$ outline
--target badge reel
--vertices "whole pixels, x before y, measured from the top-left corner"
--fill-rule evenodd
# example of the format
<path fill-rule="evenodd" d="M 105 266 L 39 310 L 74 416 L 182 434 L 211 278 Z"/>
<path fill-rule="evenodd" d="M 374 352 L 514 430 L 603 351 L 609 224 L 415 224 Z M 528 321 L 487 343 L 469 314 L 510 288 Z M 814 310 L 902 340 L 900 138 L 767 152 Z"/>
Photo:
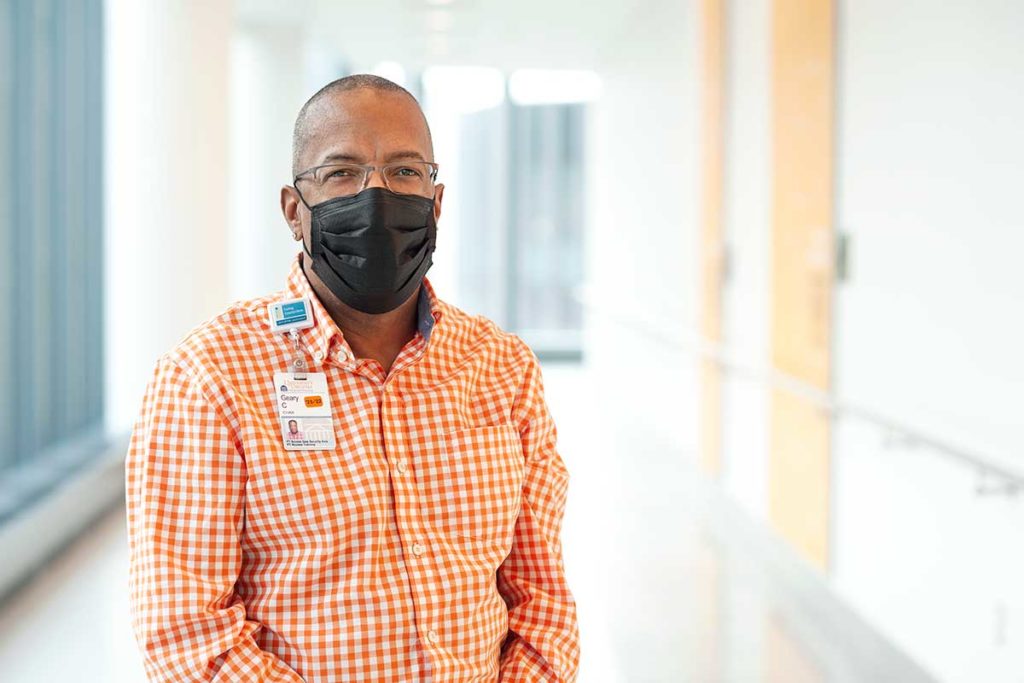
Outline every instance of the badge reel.
<path fill-rule="evenodd" d="M 287 334 L 293 343 L 293 355 L 289 365 L 290 372 L 274 372 L 274 380 L 281 431 L 284 448 L 289 451 L 333 449 L 335 445 L 335 436 L 325 372 L 308 372 L 303 348 L 299 339 L 298 330 L 313 327 L 314 323 L 310 301 L 306 298 L 271 303 L 267 308 L 272 332 Z"/>

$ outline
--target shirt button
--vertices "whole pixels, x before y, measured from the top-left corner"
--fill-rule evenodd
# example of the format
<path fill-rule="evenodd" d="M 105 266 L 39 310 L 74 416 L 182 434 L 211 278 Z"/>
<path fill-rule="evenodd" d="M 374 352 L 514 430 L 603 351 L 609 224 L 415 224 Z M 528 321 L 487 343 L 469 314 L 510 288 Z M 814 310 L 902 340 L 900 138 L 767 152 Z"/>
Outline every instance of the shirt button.
<path fill-rule="evenodd" d="M 347 361 L 349 356 L 348 352 L 344 349 L 339 349 L 336 355 L 338 360 L 342 362 Z"/>
<path fill-rule="evenodd" d="M 324 356 L 323 352 L 319 350 L 315 350 L 313 354 L 314 359 L 319 362 L 323 360 Z"/>
<path fill-rule="evenodd" d="M 425 547 L 417 542 L 413 544 L 412 549 L 413 554 L 417 556 L 421 556 L 425 551 Z"/>
<path fill-rule="evenodd" d="M 439 641 L 439 637 L 436 631 L 430 630 L 427 634 L 427 640 L 432 644 L 437 644 Z"/>
<path fill-rule="evenodd" d="M 398 460 L 396 464 L 396 469 L 400 474 L 404 474 L 406 471 L 406 462 L 404 458 Z"/>

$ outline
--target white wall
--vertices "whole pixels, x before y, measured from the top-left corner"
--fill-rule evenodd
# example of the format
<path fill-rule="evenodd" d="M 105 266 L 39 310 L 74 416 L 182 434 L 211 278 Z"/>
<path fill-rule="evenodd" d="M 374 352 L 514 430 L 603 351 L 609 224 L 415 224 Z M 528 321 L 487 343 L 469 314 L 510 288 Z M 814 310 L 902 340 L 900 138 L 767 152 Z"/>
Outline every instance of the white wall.
<path fill-rule="evenodd" d="M 194 326 L 223 308 L 228 301 L 228 120 L 227 93 L 233 13 L 229 0 L 198 2 L 109 0 L 105 9 L 106 217 L 105 275 L 106 413 L 109 430 L 119 433 L 131 427 L 156 359 Z"/>
<path fill-rule="evenodd" d="M 838 395 L 1024 471 L 1024 434 L 1021 412 L 1024 396 L 1024 281 L 1019 264 L 1024 245 L 1024 208 L 1019 199 L 1024 170 L 1024 4 L 999 0 L 938 4 L 922 1 L 895 3 L 868 0 L 841 4 L 838 115 L 838 227 L 851 235 L 851 277 L 837 295 L 835 377 Z M 1019 681 L 1024 662 L 1024 499 L 975 495 L 976 472 L 925 450 L 884 444 L 884 435 L 858 422 L 842 421 L 835 434 L 835 584 L 838 590 L 904 649 L 946 681 Z"/>
<path fill-rule="evenodd" d="M 646 326 L 677 334 L 693 326 L 695 315 L 697 190 L 696 175 L 698 113 L 695 83 L 685 77 L 694 70 L 694 18 L 689 3 L 655 2 L 630 16 L 607 46 L 598 70 L 603 82 L 603 98 L 594 105 L 589 134 L 589 195 L 592 199 L 586 266 L 588 299 L 591 304 L 586 320 L 585 355 L 608 380 L 607 392 L 620 394 L 626 415 L 616 415 L 654 433 L 665 432 L 665 424 L 673 425 L 665 437 L 692 454 L 696 438 L 694 363 L 681 349 L 623 329 L 622 319 L 643 319 Z"/>
<path fill-rule="evenodd" d="M 939 8 L 930 2 L 889 3 L 868 1 L 844 4 L 840 20 L 842 43 L 839 78 L 839 227 L 852 235 L 852 281 L 842 289 L 839 302 L 838 387 L 843 397 L 871 405 L 932 431 L 1003 457 L 1024 473 L 1024 443 L 1019 406 L 1024 394 L 1024 327 L 1018 314 L 1024 306 L 1020 251 L 1024 250 L 1024 207 L 1019 198 L 1024 171 L 1024 38 L 1024 4 L 1002 0 L 982 0 L 970 3 L 948 3 Z"/>
<path fill-rule="evenodd" d="M 726 140 L 724 216 L 730 275 L 723 292 L 723 341 L 731 357 L 747 366 L 764 367 L 769 363 L 769 313 L 771 242 L 770 76 L 770 1 L 750 0 L 742 3 L 730 3 L 726 15 Z M 769 393 L 763 385 L 727 375 L 723 385 L 723 454 L 722 485 L 755 520 L 767 518 L 768 410 Z"/>
<path fill-rule="evenodd" d="M 281 186 L 291 183 L 291 134 L 295 118 L 302 105 L 313 92 L 305 92 L 305 44 L 301 27 L 278 22 L 272 25 L 245 22 L 238 25 L 233 35 L 231 55 L 230 126 L 231 138 L 230 163 L 227 173 L 230 179 L 230 299 L 239 299 L 260 296 L 283 288 L 291 261 L 301 249 L 301 243 L 294 241 L 280 210 L 279 195 Z"/>

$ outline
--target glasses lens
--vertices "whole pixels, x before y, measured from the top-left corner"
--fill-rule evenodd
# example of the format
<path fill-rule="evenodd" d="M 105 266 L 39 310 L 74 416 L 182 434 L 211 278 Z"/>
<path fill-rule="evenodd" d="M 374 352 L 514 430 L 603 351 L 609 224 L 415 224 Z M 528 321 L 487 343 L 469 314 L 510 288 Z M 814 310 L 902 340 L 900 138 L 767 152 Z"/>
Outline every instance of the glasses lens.
<path fill-rule="evenodd" d="M 398 164 L 392 164 L 384 167 L 383 171 L 388 188 L 398 194 L 413 194 L 430 196 L 432 188 L 432 169 L 429 163 L 423 162 L 405 162 Z"/>
<path fill-rule="evenodd" d="M 366 170 L 361 166 L 344 164 L 327 166 L 318 168 L 313 176 L 314 191 L 317 202 L 329 199 L 356 194 L 363 188 Z"/>

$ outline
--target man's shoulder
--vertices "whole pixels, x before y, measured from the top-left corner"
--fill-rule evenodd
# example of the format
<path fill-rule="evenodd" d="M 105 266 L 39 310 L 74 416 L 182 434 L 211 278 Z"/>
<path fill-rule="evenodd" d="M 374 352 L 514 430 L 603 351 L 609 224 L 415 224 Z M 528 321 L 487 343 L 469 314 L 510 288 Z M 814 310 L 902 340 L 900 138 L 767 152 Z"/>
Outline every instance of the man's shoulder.
<path fill-rule="evenodd" d="M 222 311 L 197 325 L 164 355 L 165 359 L 195 371 L 201 371 L 233 361 L 237 362 L 242 354 L 247 353 L 252 356 L 259 356 L 261 344 L 273 343 L 267 311 L 267 306 L 274 301 L 281 299 L 284 294 L 280 291 L 258 297 L 235 301 Z"/>
<path fill-rule="evenodd" d="M 482 314 L 470 313 L 448 302 L 438 301 L 443 311 L 449 342 L 459 348 L 461 353 L 482 357 L 496 363 L 506 363 L 519 367 L 523 367 L 537 360 L 530 346 L 517 334 L 504 329 L 492 319 Z"/>

